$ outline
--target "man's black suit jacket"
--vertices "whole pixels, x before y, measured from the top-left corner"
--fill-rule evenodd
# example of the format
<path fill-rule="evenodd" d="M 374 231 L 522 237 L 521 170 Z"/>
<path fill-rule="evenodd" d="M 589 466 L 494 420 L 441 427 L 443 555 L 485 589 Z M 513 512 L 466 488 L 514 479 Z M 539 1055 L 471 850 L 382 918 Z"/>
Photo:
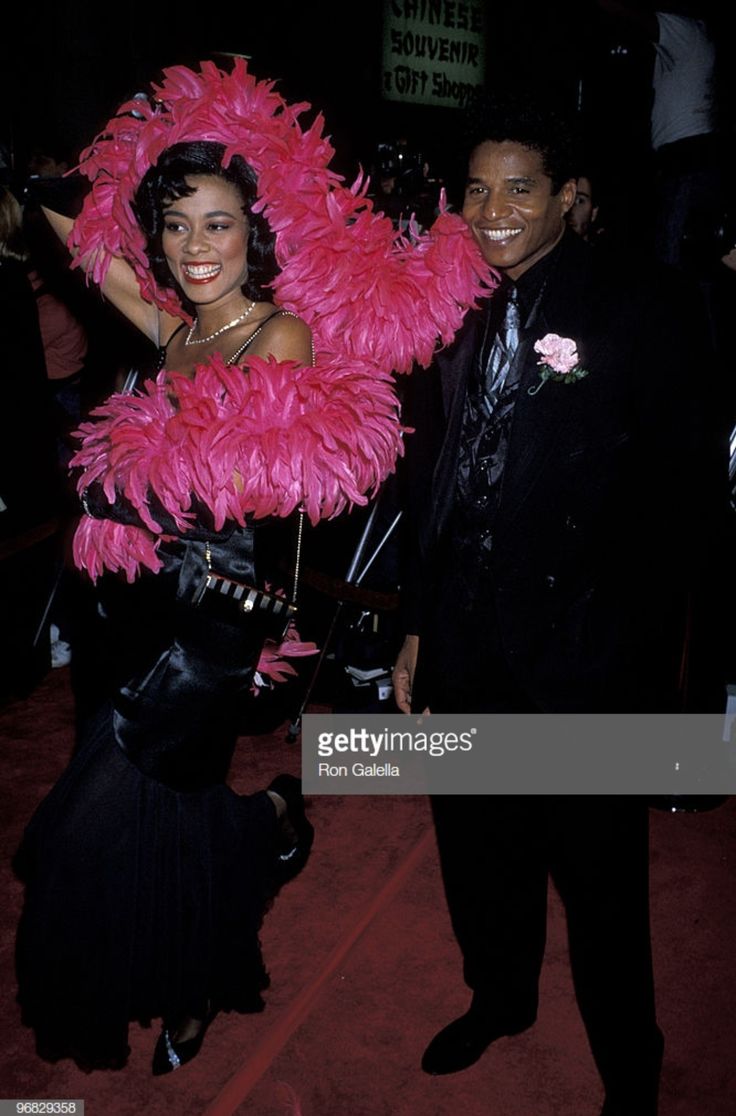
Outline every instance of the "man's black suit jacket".
<path fill-rule="evenodd" d="M 521 374 L 493 539 L 489 571 L 500 644 L 507 664 L 531 702 L 550 711 L 652 711 L 679 708 L 683 657 L 693 592 L 712 582 L 725 539 L 727 510 L 726 445 L 717 430 L 714 369 L 707 326 L 696 296 L 672 273 L 614 264 L 569 232 L 558 246 L 532 327 L 522 329 L 517 355 Z M 406 412 L 407 423 L 415 428 L 407 449 L 408 505 L 411 515 L 407 630 L 420 634 L 420 658 L 431 642 L 446 639 L 433 625 L 434 603 L 443 592 L 442 539 L 453 503 L 466 383 L 476 355 L 487 308 L 471 312 L 451 347 L 440 353 L 431 369 L 415 373 Z M 532 395 L 541 373 L 533 343 L 549 332 L 574 339 L 586 377 L 572 383 L 548 381 Z M 446 654 L 483 654 L 480 649 L 449 646 Z"/>

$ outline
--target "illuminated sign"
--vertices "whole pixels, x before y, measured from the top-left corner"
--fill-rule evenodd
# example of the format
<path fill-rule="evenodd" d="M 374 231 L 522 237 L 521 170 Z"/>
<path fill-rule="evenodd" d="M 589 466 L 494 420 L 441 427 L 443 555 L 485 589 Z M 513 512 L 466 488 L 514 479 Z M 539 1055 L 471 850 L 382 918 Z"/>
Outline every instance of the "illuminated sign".
<path fill-rule="evenodd" d="M 458 0 L 386 0 L 384 9 L 383 96 L 388 100 L 463 108 L 475 91 L 483 86 L 485 75 L 484 3 L 480 2 L 462 2 Z"/>

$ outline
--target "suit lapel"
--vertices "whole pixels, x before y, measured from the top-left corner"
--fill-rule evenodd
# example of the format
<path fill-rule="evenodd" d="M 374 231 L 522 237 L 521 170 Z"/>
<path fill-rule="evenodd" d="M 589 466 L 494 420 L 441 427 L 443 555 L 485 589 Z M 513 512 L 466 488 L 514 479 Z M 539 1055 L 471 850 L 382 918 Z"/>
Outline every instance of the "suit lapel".
<path fill-rule="evenodd" d="M 534 343 L 550 332 L 576 340 L 582 366 L 590 368 L 590 356 L 583 341 L 587 332 L 588 305 L 585 297 L 587 281 L 589 249 L 576 241 L 575 234 L 568 233 L 563 241 L 558 259 L 548 278 L 537 312 L 522 333 L 517 358 L 521 365 L 521 373 L 503 485 L 500 513 L 512 518 L 520 509 L 540 474 L 548 467 L 551 456 L 571 423 L 580 423 L 580 409 L 570 395 L 577 386 L 548 381 L 532 396 L 528 392 L 540 383 L 539 355 L 534 351 Z"/>
<path fill-rule="evenodd" d="M 440 370 L 441 378 L 443 406 L 446 420 L 449 426 L 455 413 L 462 408 L 467 380 L 475 360 L 487 318 L 488 308 L 485 304 L 477 310 L 469 312 L 462 330 L 451 347 L 437 355 L 436 361 Z"/>
<path fill-rule="evenodd" d="M 528 390 L 539 383 L 538 355 L 533 344 L 549 332 L 572 338 L 578 343 L 582 366 L 590 368 L 595 356 L 586 346 L 589 303 L 587 292 L 592 250 L 570 232 L 565 234 L 555 266 L 549 276 L 534 319 L 522 330 L 514 364 L 520 366 L 520 380 L 511 433 L 499 513 L 510 519 L 519 511 L 540 474 L 549 466 L 557 445 L 570 425 L 581 421 L 580 397 L 574 402 L 569 395 L 576 387 L 548 381 L 537 394 L 530 396 Z M 460 333 L 453 344 L 436 358 L 440 377 L 446 432 L 433 477 L 434 535 L 441 532 L 453 503 L 466 388 L 482 338 L 489 306 L 485 305 L 478 310 L 470 312 Z"/>
<path fill-rule="evenodd" d="M 469 313 L 460 335 L 449 349 L 437 356 L 436 361 L 439 368 L 446 432 L 433 477 L 434 533 L 439 536 L 452 506 L 457 475 L 457 464 L 467 382 L 473 368 L 487 319 L 488 308 L 485 304 L 477 310 Z"/>

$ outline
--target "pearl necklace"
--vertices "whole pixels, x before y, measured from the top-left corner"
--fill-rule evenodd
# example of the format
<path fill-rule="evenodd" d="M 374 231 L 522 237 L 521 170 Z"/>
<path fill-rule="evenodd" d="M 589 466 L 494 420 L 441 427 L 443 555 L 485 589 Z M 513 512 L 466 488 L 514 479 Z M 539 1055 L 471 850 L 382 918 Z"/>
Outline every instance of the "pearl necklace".
<path fill-rule="evenodd" d="M 244 321 L 250 314 L 257 304 L 254 300 L 245 312 L 206 337 L 197 339 L 193 339 L 193 334 L 198 325 L 198 318 L 195 319 L 185 339 L 184 344 L 186 346 L 205 344 Z"/>

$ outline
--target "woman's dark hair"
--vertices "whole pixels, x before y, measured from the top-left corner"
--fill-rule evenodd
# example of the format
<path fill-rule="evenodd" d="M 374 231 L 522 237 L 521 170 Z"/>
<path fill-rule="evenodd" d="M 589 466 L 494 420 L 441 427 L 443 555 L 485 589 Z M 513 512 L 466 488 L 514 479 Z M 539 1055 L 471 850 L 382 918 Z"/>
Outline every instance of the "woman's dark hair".
<path fill-rule="evenodd" d="M 275 257 L 275 237 L 266 220 L 260 213 L 254 213 L 252 207 L 257 199 L 257 179 L 254 171 L 241 156 L 234 155 L 226 168 L 222 165 L 225 149 L 224 144 L 208 141 L 173 144 L 163 152 L 155 165 L 146 172 L 137 190 L 133 205 L 136 216 L 147 238 L 147 252 L 154 277 L 160 286 L 175 288 L 185 309 L 191 313 L 194 309 L 172 277 L 162 249 L 162 235 L 164 228 L 164 210 L 174 200 L 191 195 L 195 190 L 186 183 L 187 176 L 206 175 L 219 177 L 235 186 L 242 199 L 244 213 L 249 221 L 248 253 L 248 275 L 242 289 L 247 298 L 258 300 L 271 297 L 266 286 L 280 273 Z"/>

